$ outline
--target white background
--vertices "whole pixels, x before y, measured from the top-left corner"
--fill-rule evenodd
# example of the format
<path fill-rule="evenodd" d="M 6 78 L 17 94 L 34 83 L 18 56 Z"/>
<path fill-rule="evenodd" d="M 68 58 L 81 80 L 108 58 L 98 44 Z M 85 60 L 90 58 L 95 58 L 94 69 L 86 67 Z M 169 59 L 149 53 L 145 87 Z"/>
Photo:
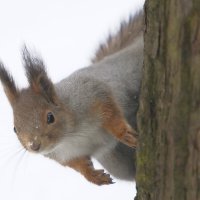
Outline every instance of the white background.
<path fill-rule="evenodd" d="M 142 7 L 144 0 L 83 0 L 0 0 L 0 59 L 6 66 L 13 75 L 19 87 L 25 87 L 27 83 L 21 62 L 20 50 L 24 42 L 30 47 L 40 53 L 45 61 L 50 76 L 54 82 L 58 81 L 71 73 L 77 69 L 90 64 L 90 60 L 99 43 L 105 39 L 109 32 L 116 31 L 122 19 L 127 19 L 129 14 L 133 14 Z M 46 199 L 51 200 L 79 200 L 77 199 L 98 200 L 107 199 L 124 200 L 133 199 L 135 192 L 134 187 L 134 183 L 121 181 L 114 179 L 116 183 L 112 185 L 99 187 L 89 183 L 78 173 L 68 168 L 61 167 L 56 163 L 41 156 L 28 153 L 24 153 L 13 131 L 13 121 L 11 108 L 4 94 L 2 87 L 0 85 L 0 199 L 5 200 L 42 200 Z M 101 166 L 96 164 L 97 168 Z"/>

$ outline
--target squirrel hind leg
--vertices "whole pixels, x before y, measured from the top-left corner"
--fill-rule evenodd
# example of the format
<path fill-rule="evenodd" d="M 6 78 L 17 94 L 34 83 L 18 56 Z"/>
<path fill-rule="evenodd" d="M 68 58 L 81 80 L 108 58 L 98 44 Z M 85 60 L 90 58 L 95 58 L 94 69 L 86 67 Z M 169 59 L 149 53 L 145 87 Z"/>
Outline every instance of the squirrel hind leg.
<path fill-rule="evenodd" d="M 93 107 L 93 112 L 98 113 L 99 116 L 102 121 L 102 127 L 109 133 L 113 135 L 116 139 L 130 147 L 135 148 L 137 145 L 137 139 L 138 135 L 136 131 L 129 125 L 127 121 L 123 115 L 121 110 L 112 97 L 108 97 L 107 101 L 96 100 Z"/>

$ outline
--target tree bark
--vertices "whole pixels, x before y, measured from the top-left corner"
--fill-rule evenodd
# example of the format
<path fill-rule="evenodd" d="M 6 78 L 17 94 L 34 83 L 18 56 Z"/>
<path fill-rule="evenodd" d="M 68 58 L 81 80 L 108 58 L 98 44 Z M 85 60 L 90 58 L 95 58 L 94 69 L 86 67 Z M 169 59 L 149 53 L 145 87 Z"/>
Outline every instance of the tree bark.
<path fill-rule="evenodd" d="M 200 0 L 147 0 L 145 4 L 145 30 L 144 39 L 145 43 L 144 52 L 144 65 L 143 76 L 138 117 L 138 127 L 140 135 L 140 142 L 137 154 L 137 174 L 136 178 L 137 188 L 137 195 L 135 199 L 140 200 L 200 200 Z"/>

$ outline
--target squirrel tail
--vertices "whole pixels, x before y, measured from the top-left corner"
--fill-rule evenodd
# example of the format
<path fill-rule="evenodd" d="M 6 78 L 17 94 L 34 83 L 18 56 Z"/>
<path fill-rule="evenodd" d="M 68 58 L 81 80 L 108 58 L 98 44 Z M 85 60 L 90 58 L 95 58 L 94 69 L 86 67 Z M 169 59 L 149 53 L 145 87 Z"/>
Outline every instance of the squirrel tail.
<path fill-rule="evenodd" d="M 98 61 L 102 60 L 105 57 L 121 50 L 133 43 L 135 39 L 136 38 L 143 33 L 143 11 L 141 11 L 133 15 L 130 16 L 128 21 L 125 21 L 121 22 L 121 24 L 119 30 L 116 34 L 112 35 L 111 34 L 107 37 L 106 41 L 101 44 L 100 45 L 96 52 L 94 58 L 93 56 L 92 63 L 100 62 Z"/>

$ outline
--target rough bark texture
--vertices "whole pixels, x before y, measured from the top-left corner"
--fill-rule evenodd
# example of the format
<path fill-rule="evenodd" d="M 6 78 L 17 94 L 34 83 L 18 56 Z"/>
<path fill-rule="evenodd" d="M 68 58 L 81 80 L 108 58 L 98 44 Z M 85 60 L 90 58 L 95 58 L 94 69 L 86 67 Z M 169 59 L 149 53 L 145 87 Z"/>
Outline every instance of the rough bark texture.
<path fill-rule="evenodd" d="M 144 69 L 143 81 L 141 90 L 140 105 L 138 116 L 138 127 L 140 135 L 140 144 L 137 157 L 137 200 L 200 200 L 200 0 L 147 0 L 145 6 L 145 22 L 146 26 L 145 33 L 145 46 Z"/>

